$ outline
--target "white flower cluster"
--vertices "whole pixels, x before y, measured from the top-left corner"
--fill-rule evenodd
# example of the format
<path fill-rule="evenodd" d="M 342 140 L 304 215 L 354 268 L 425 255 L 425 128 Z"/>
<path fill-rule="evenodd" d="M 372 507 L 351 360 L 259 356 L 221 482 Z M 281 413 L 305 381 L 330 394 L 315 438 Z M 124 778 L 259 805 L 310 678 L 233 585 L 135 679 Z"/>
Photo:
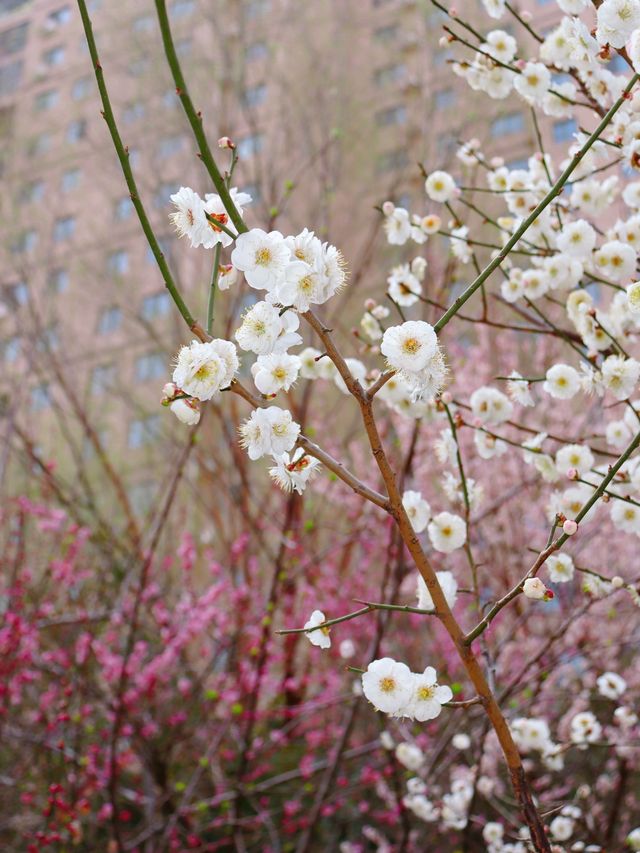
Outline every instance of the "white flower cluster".
<path fill-rule="evenodd" d="M 436 670 L 429 665 L 422 673 L 414 673 L 403 663 L 386 657 L 371 662 L 362 677 L 362 687 L 364 695 L 376 709 L 395 717 L 406 717 L 420 721 L 431 720 L 440 715 L 442 706 L 453 698 L 453 694 L 449 686 L 440 686 L 437 682 Z"/>

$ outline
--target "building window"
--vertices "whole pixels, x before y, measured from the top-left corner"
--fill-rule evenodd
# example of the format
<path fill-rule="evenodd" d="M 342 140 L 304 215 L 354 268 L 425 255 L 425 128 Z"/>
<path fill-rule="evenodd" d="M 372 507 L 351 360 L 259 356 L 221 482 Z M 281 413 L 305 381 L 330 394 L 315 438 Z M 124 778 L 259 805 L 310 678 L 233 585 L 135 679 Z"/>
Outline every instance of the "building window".
<path fill-rule="evenodd" d="M 185 17 L 191 14 L 195 8 L 195 4 L 194 0 L 177 0 L 170 6 L 169 13 L 172 18 L 177 19 Z"/>
<path fill-rule="evenodd" d="M 406 123 L 407 117 L 407 111 L 406 107 L 401 105 L 396 106 L 379 111 L 376 115 L 376 123 L 380 126 L 402 125 Z"/>
<path fill-rule="evenodd" d="M 553 140 L 558 143 L 572 140 L 578 131 L 578 126 L 576 120 L 571 118 L 554 122 L 552 130 Z"/>
<path fill-rule="evenodd" d="M 146 14 L 135 18 L 132 24 L 133 31 L 137 33 L 146 33 L 151 32 L 154 28 L 154 16 Z"/>
<path fill-rule="evenodd" d="M 34 104 L 35 110 L 41 112 L 51 109 L 58 101 L 58 91 L 52 89 L 38 94 L 35 99 Z"/>
<path fill-rule="evenodd" d="M 115 380 L 115 366 L 111 364 L 106 365 L 98 365 L 92 370 L 90 382 L 90 393 L 93 395 L 99 395 L 108 391 L 114 386 Z"/>
<path fill-rule="evenodd" d="M 71 91 L 71 93 L 73 100 L 83 100 L 88 94 L 92 85 L 91 77 L 87 75 L 76 80 L 73 84 Z"/>
<path fill-rule="evenodd" d="M 26 43 L 27 36 L 29 25 L 28 23 L 24 23 L 11 28 L 0 33 L 0 56 L 6 56 L 19 51 L 23 49 Z"/>
<path fill-rule="evenodd" d="M 436 92 L 434 98 L 435 104 L 435 108 L 439 110 L 448 108 L 452 106 L 456 99 L 455 91 L 451 89 L 444 89 Z"/>
<path fill-rule="evenodd" d="M 14 363 L 19 358 L 21 346 L 21 339 L 17 336 L 15 336 L 5 341 L 2 348 L 3 358 L 6 363 Z"/>
<path fill-rule="evenodd" d="M 237 142 L 237 150 L 238 156 L 244 159 L 253 156 L 261 151 L 263 147 L 263 135 L 258 133 L 247 136 Z"/>
<path fill-rule="evenodd" d="M 162 378 L 166 374 L 167 370 L 166 359 L 163 353 L 155 352 L 153 353 L 148 353 L 139 357 L 136 361 L 135 370 L 135 376 L 138 381 L 149 381 Z"/>
<path fill-rule="evenodd" d="M 398 170 L 407 166 L 408 164 L 408 156 L 405 149 L 398 149 L 384 153 L 378 158 L 377 165 L 377 169 L 378 173 L 384 173 Z"/>
<path fill-rule="evenodd" d="M 128 105 L 124 108 L 122 116 L 124 122 L 130 124 L 142 118 L 145 113 L 145 108 L 142 102 L 138 101 Z"/>
<path fill-rule="evenodd" d="M 40 180 L 36 180 L 24 186 L 20 193 L 20 201 L 26 203 L 41 202 L 44 197 L 45 185 L 44 181 Z"/>
<path fill-rule="evenodd" d="M 525 126 L 524 117 L 522 113 L 517 112 L 504 115 L 499 117 L 493 121 L 490 128 L 490 132 L 493 137 L 499 137 L 506 135 L 518 133 L 524 130 Z"/>
<path fill-rule="evenodd" d="M 69 216 L 58 219 L 54 224 L 53 233 L 53 238 L 55 242 L 62 242 L 73 237 L 75 230 L 76 221 L 74 216 Z"/>
<path fill-rule="evenodd" d="M 45 25 L 48 29 L 52 30 L 64 25 L 64 24 L 68 23 L 71 18 L 71 7 L 67 5 L 59 8 L 49 13 L 45 21 Z"/>
<path fill-rule="evenodd" d="M 134 210 L 133 204 L 129 196 L 124 196 L 116 202 L 114 212 L 114 217 L 116 221 L 125 221 L 131 216 Z"/>
<path fill-rule="evenodd" d="M 65 50 L 63 46 L 57 46 L 50 49 L 42 55 L 42 62 L 48 67 L 55 67 L 59 66 L 64 62 L 65 54 Z"/>
<path fill-rule="evenodd" d="M 0 67 L 0 95 L 4 95 L 13 93 L 19 85 L 21 80 L 24 64 L 21 60 L 18 60 Z"/>
<path fill-rule="evenodd" d="M 127 273 L 129 268 L 129 264 L 128 253 L 124 250 L 117 250 L 109 255 L 107 262 L 107 266 L 108 272 L 114 275 L 123 275 Z"/>
<path fill-rule="evenodd" d="M 129 428 L 128 443 L 130 448 L 139 448 L 147 444 L 154 442 L 160 435 L 161 420 L 159 415 L 155 414 L 132 421 Z"/>
<path fill-rule="evenodd" d="M 32 229 L 23 232 L 19 235 L 12 245 L 11 250 L 13 254 L 20 254 L 27 253 L 34 250 L 38 241 L 38 236 L 36 231 Z"/>
<path fill-rule="evenodd" d="M 80 120 L 75 120 L 70 123 L 67 129 L 66 138 L 68 142 L 75 143 L 86 137 L 86 129 L 87 127 L 85 119 L 78 119 Z"/>
<path fill-rule="evenodd" d="M 167 137 L 159 141 L 157 150 L 160 157 L 165 158 L 174 155 L 182 150 L 184 146 L 185 140 L 185 136 L 175 136 L 173 137 Z"/>
<path fill-rule="evenodd" d="M 259 84 L 245 90 L 243 93 L 242 98 L 244 105 L 249 108 L 254 108 L 260 106 L 266 100 L 267 92 L 267 88 L 265 84 Z"/>
<path fill-rule="evenodd" d="M 257 41 L 248 45 L 245 50 L 245 61 L 252 62 L 267 58 L 269 51 L 267 44 L 262 41 Z"/>
<path fill-rule="evenodd" d="M 395 64 L 377 70 L 374 74 L 374 81 L 377 86 L 381 87 L 402 81 L 406 75 L 406 66 L 403 64 Z"/>
<path fill-rule="evenodd" d="M 34 411 L 41 411 L 47 408 L 51 405 L 51 400 L 50 389 L 48 383 L 43 383 L 31 390 L 31 406 Z"/>
<path fill-rule="evenodd" d="M 59 268 L 53 270 L 48 277 L 48 286 L 51 291 L 56 294 L 59 294 L 66 290 L 69 284 L 69 275 L 67 270 L 63 268 Z"/>
<path fill-rule="evenodd" d="M 145 320 L 151 320 L 160 316 L 166 315 L 169 311 L 171 306 L 171 299 L 169 295 L 165 290 L 160 292 L 148 295 L 142 300 L 141 315 Z"/>
<path fill-rule="evenodd" d="M 115 331 L 121 326 L 122 314 L 121 309 L 117 306 L 108 306 L 102 310 L 98 322 L 97 331 L 101 334 L 107 334 Z"/>
<path fill-rule="evenodd" d="M 64 172 L 61 179 L 61 190 L 64 192 L 69 192 L 75 189 L 79 186 L 81 175 L 81 170 L 78 168 L 73 168 Z"/>

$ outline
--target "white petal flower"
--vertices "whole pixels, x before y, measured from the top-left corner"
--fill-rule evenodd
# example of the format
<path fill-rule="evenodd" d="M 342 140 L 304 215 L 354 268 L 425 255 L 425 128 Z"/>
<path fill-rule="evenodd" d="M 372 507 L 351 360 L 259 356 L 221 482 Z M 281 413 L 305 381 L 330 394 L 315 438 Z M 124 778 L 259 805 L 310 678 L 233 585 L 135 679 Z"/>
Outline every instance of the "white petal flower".
<path fill-rule="evenodd" d="M 413 528 L 416 533 L 422 532 L 426 527 L 431 517 L 431 510 L 428 502 L 424 500 L 420 492 L 408 490 L 404 492 L 402 501 Z"/>
<path fill-rule="evenodd" d="M 581 477 L 585 474 L 594 466 L 594 458 L 593 454 L 589 448 L 583 445 L 571 444 L 563 447 L 558 450 L 555 461 L 556 467 L 560 474 L 566 475 L 570 469 L 575 469 Z"/>
<path fill-rule="evenodd" d="M 581 259 L 590 257 L 596 242 L 596 233 L 592 226 L 584 220 L 580 219 L 566 225 L 559 234 L 556 241 L 557 247 L 561 252 L 566 254 L 573 258 Z"/>
<path fill-rule="evenodd" d="M 254 410 L 249 419 L 240 426 L 241 444 L 247 451 L 250 459 L 255 460 L 265 455 L 280 457 L 286 452 L 291 451 L 300 433 L 300 427 L 293 419 L 289 411 L 274 406 Z"/>
<path fill-rule="evenodd" d="M 430 173 L 425 182 L 425 190 L 430 199 L 434 201 L 443 203 L 449 201 L 453 198 L 456 188 L 455 181 L 449 173 L 440 170 Z"/>
<path fill-rule="evenodd" d="M 436 670 L 429 665 L 422 674 L 412 673 L 413 692 L 406 711 L 406 715 L 421 722 L 437 718 L 442 711 L 442 705 L 448 702 L 454 697 L 450 687 L 438 685 Z"/>
<path fill-rule="evenodd" d="M 304 629 L 315 628 L 317 630 L 309 631 L 305 635 L 311 644 L 323 648 L 328 648 L 331 646 L 330 629 L 329 627 L 318 628 L 317 626 L 322 625 L 326 620 L 324 613 L 319 610 L 314 610 L 311 615 L 310 619 L 304 625 Z"/>
<path fill-rule="evenodd" d="M 437 572 L 435 573 L 449 607 L 452 609 L 456 602 L 458 585 L 453 573 L 446 571 Z M 417 605 L 419 609 L 428 610 L 434 610 L 435 608 L 432 597 L 424 580 L 421 575 L 418 575 L 417 584 Z"/>
<path fill-rule="evenodd" d="M 210 229 L 204 211 L 204 202 L 196 192 L 187 187 L 181 187 L 178 192 L 169 196 L 177 210 L 169 215 L 174 225 L 180 237 L 185 236 L 189 238 L 193 248 L 200 246 Z"/>
<path fill-rule="evenodd" d="M 540 103 L 546 94 L 551 82 L 551 75 L 545 64 L 534 62 L 527 62 L 521 73 L 516 75 L 514 81 L 514 87 L 521 96 L 530 103 Z"/>
<path fill-rule="evenodd" d="M 596 742 L 600 740 L 602 733 L 602 727 L 592 712 L 585 711 L 577 714 L 571 719 L 571 741 L 575 743 L 582 744 Z"/>
<path fill-rule="evenodd" d="M 266 355 L 259 355 L 251 369 L 256 387 L 261 393 L 268 396 L 276 394 L 281 390 L 288 391 L 297 378 L 301 367 L 301 361 L 299 357 L 285 353 L 273 353 Z"/>
<path fill-rule="evenodd" d="M 596 38 L 601 45 L 607 44 L 615 48 L 623 48 L 634 30 L 640 27 L 640 2 L 636 0 L 603 0 L 597 11 L 597 21 Z"/>
<path fill-rule="evenodd" d="M 395 749 L 395 756 L 400 763 L 409 770 L 416 772 L 424 763 L 425 757 L 422 751 L 417 745 L 404 742 L 400 742 Z"/>
<path fill-rule="evenodd" d="M 236 245 L 231 256 L 231 260 L 234 266 L 243 272 L 248 283 L 253 288 L 271 291 L 283 280 L 286 268 L 291 258 L 291 253 L 281 233 L 277 231 L 267 233 L 260 229 L 253 229 L 239 235 L 236 239 Z"/>
<path fill-rule="evenodd" d="M 558 399 L 570 399 L 579 391 L 581 386 L 579 373 L 572 367 L 565 364 L 556 364 L 549 369 L 546 374 L 546 380 L 543 384 L 543 390 L 551 396 Z"/>
<path fill-rule="evenodd" d="M 606 672 L 597 679 L 597 684 L 598 692 L 603 696 L 613 700 L 617 700 L 623 695 L 627 688 L 627 683 L 621 676 L 614 672 Z"/>
<path fill-rule="evenodd" d="M 437 336 L 432 326 L 424 321 L 407 321 L 401 325 L 389 327 L 385 332 L 380 347 L 381 353 L 386 356 L 389 368 L 416 373 L 425 368 L 437 350 Z"/>
<path fill-rule="evenodd" d="M 413 688 L 412 673 L 405 664 L 387 657 L 371 662 L 362 677 L 362 686 L 365 697 L 378 710 L 390 714 L 396 714 L 408 703 L 411 697 Z"/>
<path fill-rule="evenodd" d="M 384 225 L 384 229 L 387 236 L 388 243 L 394 245 L 403 245 L 410 239 L 412 227 L 410 217 L 408 212 L 405 208 L 396 207 L 391 214 L 385 217 Z"/>
<path fill-rule="evenodd" d="M 522 377 L 521 374 L 514 370 L 509 375 L 509 380 L 507 383 L 507 393 L 511 400 L 514 402 L 527 407 L 534 406 L 534 401 L 531 394 L 529 382 Z"/>
<path fill-rule="evenodd" d="M 223 225 L 227 226 L 229 222 L 229 217 L 225 207 L 219 195 L 215 194 L 205 194 L 204 211 Z M 224 247 L 230 246 L 233 241 L 232 237 L 208 219 L 208 230 L 203 236 L 202 245 L 206 248 L 213 248 L 218 242 Z M 243 206 L 250 203 L 252 199 L 250 195 L 239 191 L 235 187 L 230 189 L 230 196 L 241 217 L 243 210 Z"/>
<path fill-rule="evenodd" d="M 409 264 L 403 264 L 393 268 L 387 280 L 388 288 L 388 293 L 391 299 L 399 305 L 406 307 L 410 306 L 417 302 L 422 291 L 422 287 L 419 280 L 412 272 Z"/>
<path fill-rule="evenodd" d="M 313 302 L 317 303 L 320 295 L 320 280 L 319 273 L 311 266 L 304 261 L 294 260 L 288 264 L 285 270 L 283 281 L 279 284 L 275 292 L 277 301 L 286 306 L 292 306 L 302 313 L 308 310 Z"/>
<path fill-rule="evenodd" d="M 442 512 L 433 518 L 428 527 L 428 533 L 431 543 L 435 550 L 445 553 L 449 553 L 463 546 L 466 540 L 466 525 L 463 519 L 456 515 L 448 512 Z"/>
<path fill-rule="evenodd" d="M 523 585 L 523 592 L 526 597 L 536 600 L 545 600 L 552 595 L 539 578 L 535 577 L 533 578 L 528 578 Z"/>
<path fill-rule="evenodd" d="M 570 555 L 561 553 L 550 555 L 547 559 L 546 564 L 549 574 L 550 581 L 554 583 L 562 583 L 570 581 L 573 578 L 575 569 L 573 561 Z"/>
<path fill-rule="evenodd" d="M 470 398 L 470 404 L 474 416 L 480 419 L 482 423 L 491 424 L 499 424 L 510 419 L 513 412 L 513 405 L 506 395 L 496 389 L 486 386 L 484 386 L 474 391 Z"/>
<path fill-rule="evenodd" d="M 187 425 L 192 426 L 196 425 L 200 419 L 200 411 L 198 401 L 194 399 L 189 399 L 181 398 L 173 401 L 170 405 L 171 410 L 181 422 Z"/>
<path fill-rule="evenodd" d="M 291 456 L 287 452 L 275 459 L 276 465 L 269 469 L 269 474 L 276 484 L 285 492 L 295 491 L 302 495 L 308 482 L 316 472 L 321 463 L 317 459 L 306 454 L 302 448 L 297 448 Z"/>
<path fill-rule="evenodd" d="M 244 350 L 253 352 L 258 355 L 264 355 L 270 353 L 274 350 L 276 343 L 284 328 L 283 321 L 278 310 L 272 304 L 262 301 L 256 303 L 244 314 L 242 325 L 235 331 L 235 337 L 240 347 Z"/>
<path fill-rule="evenodd" d="M 190 345 L 182 347 L 178 354 L 173 376 L 173 382 L 186 393 L 201 400 L 209 400 L 222 389 L 230 385 L 239 367 L 239 363 L 234 343 L 220 339 L 204 343 L 194 340 Z"/>

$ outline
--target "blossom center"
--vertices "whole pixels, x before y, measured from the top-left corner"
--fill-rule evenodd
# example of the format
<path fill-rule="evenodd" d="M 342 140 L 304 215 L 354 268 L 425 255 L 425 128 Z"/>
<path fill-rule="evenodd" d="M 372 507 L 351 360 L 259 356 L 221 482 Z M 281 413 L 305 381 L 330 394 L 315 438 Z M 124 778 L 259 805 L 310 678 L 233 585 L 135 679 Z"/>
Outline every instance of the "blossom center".
<path fill-rule="evenodd" d="M 272 255 L 271 250 L 267 247 L 262 247 L 256 251 L 255 256 L 255 261 L 256 265 L 261 266 L 266 266 L 270 263 L 272 259 Z"/>
<path fill-rule="evenodd" d="M 417 693 L 418 698 L 422 701 L 427 701 L 433 698 L 435 693 L 435 685 L 429 686 L 423 685 L 418 688 Z"/>
<path fill-rule="evenodd" d="M 413 355 L 417 353 L 420 350 L 421 346 L 420 342 L 415 338 L 408 338 L 403 342 L 402 347 L 405 353 Z"/>
<path fill-rule="evenodd" d="M 379 682 L 379 687 L 381 691 L 385 693 L 389 693 L 394 691 L 396 687 L 396 683 L 394 678 L 390 676 L 386 676 L 388 677 L 381 678 Z"/>

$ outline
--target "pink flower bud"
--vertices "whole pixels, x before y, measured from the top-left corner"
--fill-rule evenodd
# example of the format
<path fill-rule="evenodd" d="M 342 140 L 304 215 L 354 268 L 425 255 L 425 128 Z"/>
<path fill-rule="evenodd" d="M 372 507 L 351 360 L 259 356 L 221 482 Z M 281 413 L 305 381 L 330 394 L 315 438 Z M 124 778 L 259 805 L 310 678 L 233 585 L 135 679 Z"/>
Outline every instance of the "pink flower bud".
<path fill-rule="evenodd" d="M 571 536 L 575 534 L 578 529 L 578 525 L 576 521 L 572 519 L 567 519 L 563 524 L 563 530 L 566 535 Z"/>
<path fill-rule="evenodd" d="M 571 468 L 567 471 L 566 475 L 569 480 L 577 480 L 579 476 L 578 472 L 576 468 Z"/>
<path fill-rule="evenodd" d="M 382 210 L 385 215 L 388 216 L 392 215 L 395 209 L 395 204 L 391 201 L 385 201 L 382 206 Z"/>
<path fill-rule="evenodd" d="M 224 136 L 218 139 L 218 147 L 221 149 L 228 149 L 235 150 L 236 146 L 228 136 Z"/>
<path fill-rule="evenodd" d="M 364 304 L 365 310 L 370 311 L 371 311 L 375 308 L 377 304 L 375 300 L 371 298 L 366 299 L 366 300 Z"/>
<path fill-rule="evenodd" d="M 528 23 L 532 20 L 532 15 L 530 11 L 525 10 L 520 13 L 522 20 Z"/>
<path fill-rule="evenodd" d="M 442 393 L 441 398 L 442 402 L 447 406 L 451 404 L 453 400 L 452 394 L 450 392 L 446 391 Z"/>
<path fill-rule="evenodd" d="M 523 70 L 526 65 L 526 64 L 525 60 L 521 59 L 517 61 L 516 61 L 515 65 L 521 70 Z"/>
<path fill-rule="evenodd" d="M 171 398 L 174 397 L 178 390 L 177 386 L 173 382 L 169 382 L 164 385 L 162 391 L 163 396 Z"/>

